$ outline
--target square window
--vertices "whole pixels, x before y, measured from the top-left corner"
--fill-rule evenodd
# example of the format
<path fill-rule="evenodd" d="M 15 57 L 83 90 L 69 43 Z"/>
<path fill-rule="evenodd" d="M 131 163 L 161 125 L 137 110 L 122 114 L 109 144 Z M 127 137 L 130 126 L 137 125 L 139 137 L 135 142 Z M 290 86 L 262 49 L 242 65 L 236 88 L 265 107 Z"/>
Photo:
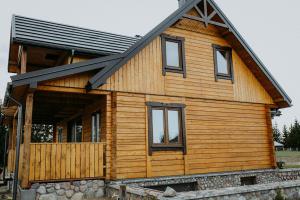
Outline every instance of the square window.
<path fill-rule="evenodd" d="M 226 47 L 222 47 L 217 45 L 213 45 L 214 51 L 214 58 L 215 70 L 215 74 L 216 80 L 221 79 L 225 79 L 232 80 L 233 82 L 233 77 L 232 58 L 232 51 L 230 48 Z"/>
<path fill-rule="evenodd" d="M 183 120 L 184 115 L 183 110 L 185 105 L 179 104 L 170 104 L 151 102 L 147 103 L 149 111 L 149 134 L 148 132 L 149 138 L 149 150 L 150 154 L 156 150 L 185 150 L 185 139 L 184 118 Z"/>
<path fill-rule="evenodd" d="M 162 47 L 163 67 L 163 75 L 166 75 L 166 72 L 169 72 L 182 73 L 185 78 L 186 76 L 185 63 L 184 42 L 184 38 L 171 36 L 163 34 L 162 36 L 161 34 Z"/>

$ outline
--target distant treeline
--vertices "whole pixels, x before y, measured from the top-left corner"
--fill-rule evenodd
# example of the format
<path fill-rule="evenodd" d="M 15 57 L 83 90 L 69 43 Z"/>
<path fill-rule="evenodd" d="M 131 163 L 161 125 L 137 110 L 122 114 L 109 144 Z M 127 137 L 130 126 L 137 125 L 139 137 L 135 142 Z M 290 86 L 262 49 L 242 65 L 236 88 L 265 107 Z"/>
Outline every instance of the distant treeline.
<path fill-rule="evenodd" d="M 300 124 L 298 120 L 295 120 L 294 123 L 291 124 L 288 128 L 285 124 L 282 131 L 280 131 L 277 124 L 276 123 L 273 127 L 273 133 L 274 141 L 276 141 L 283 144 L 285 148 L 300 149 Z"/>

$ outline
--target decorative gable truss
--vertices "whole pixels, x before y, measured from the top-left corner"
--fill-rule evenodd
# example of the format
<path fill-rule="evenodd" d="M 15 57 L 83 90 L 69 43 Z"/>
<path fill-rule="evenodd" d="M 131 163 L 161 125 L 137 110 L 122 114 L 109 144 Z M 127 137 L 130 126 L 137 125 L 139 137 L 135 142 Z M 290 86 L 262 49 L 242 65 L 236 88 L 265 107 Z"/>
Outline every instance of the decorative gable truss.
<path fill-rule="evenodd" d="M 221 27 L 225 28 L 229 28 L 230 27 L 218 14 L 218 12 L 209 1 L 205 0 L 201 0 L 198 4 L 194 5 L 193 9 L 189 12 L 188 13 L 183 15 L 183 18 L 185 18 L 202 22 L 204 23 L 206 27 L 210 24 Z M 192 11 L 194 10 L 195 12 Z"/>

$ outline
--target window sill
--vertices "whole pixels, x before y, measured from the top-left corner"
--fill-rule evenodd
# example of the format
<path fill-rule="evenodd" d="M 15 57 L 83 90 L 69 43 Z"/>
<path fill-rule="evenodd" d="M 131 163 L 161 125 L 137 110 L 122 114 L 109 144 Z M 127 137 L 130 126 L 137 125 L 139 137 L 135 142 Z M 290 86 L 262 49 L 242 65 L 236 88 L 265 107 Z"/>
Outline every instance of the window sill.
<path fill-rule="evenodd" d="M 184 152 L 184 148 L 185 150 L 184 146 L 151 146 L 150 149 L 151 147 L 151 151 L 149 152 L 164 151 L 180 151 Z"/>
<path fill-rule="evenodd" d="M 216 75 L 216 81 L 218 81 L 218 79 L 229 80 L 231 80 L 233 83 L 233 78 L 230 76 L 222 75 L 218 74 L 220 75 Z"/>
<path fill-rule="evenodd" d="M 183 74 L 183 77 L 186 78 L 186 74 L 184 70 L 181 68 L 175 68 L 169 67 L 165 67 L 164 70 L 164 72 L 168 72 L 175 73 Z"/>

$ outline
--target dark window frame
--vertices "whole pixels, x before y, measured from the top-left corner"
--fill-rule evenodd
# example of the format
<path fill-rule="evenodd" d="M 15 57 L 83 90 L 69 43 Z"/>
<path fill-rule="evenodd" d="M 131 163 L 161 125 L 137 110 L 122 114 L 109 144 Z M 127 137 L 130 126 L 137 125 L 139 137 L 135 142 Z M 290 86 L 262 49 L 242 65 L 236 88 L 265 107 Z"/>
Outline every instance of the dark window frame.
<path fill-rule="evenodd" d="M 57 126 L 58 139 L 58 143 L 63 143 L 63 127 L 59 126 L 58 128 Z"/>
<path fill-rule="evenodd" d="M 185 116 L 185 105 L 183 104 L 166 103 L 152 102 L 147 102 L 146 104 L 148 107 L 148 139 L 149 155 L 152 155 L 152 152 L 157 151 L 183 151 L 184 154 L 186 154 L 186 137 Z M 164 132 L 166 137 L 165 138 L 165 144 L 154 144 L 153 141 L 153 126 L 152 111 L 155 110 L 163 110 L 164 118 Z M 169 143 L 168 134 L 168 115 L 166 114 L 169 110 L 174 110 L 179 111 L 179 124 L 180 130 L 178 140 L 179 142 L 176 144 Z"/>
<path fill-rule="evenodd" d="M 96 142 L 94 143 L 101 142 L 101 111 L 99 110 L 97 111 L 92 113 L 91 116 L 91 125 L 92 123 L 91 132 L 91 142 Z M 97 138 L 97 133 L 95 133 L 96 135 L 96 140 L 97 140 L 98 137 L 99 141 L 95 141 L 93 141 L 93 128 L 95 127 L 92 127 L 96 124 L 93 123 L 93 117 L 94 117 L 98 118 L 96 117 L 98 113 L 99 117 L 99 125 L 98 130 L 99 128 L 99 134 Z"/>
<path fill-rule="evenodd" d="M 163 66 L 162 70 L 164 77 L 166 74 L 166 72 L 180 73 L 183 74 L 183 77 L 186 78 L 186 68 L 185 51 L 185 47 L 184 43 L 185 39 L 182 37 L 172 36 L 165 34 L 161 34 L 162 52 L 162 62 Z M 172 42 L 178 43 L 179 49 L 178 47 L 179 61 L 179 69 L 178 67 L 170 66 L 167 65 L 167 60 L 166 43 L 167 41 Z"/>
<path fill-rule="evenodd" d="M 217 82 L 219 78 L 220 79 L 231 80 L 233 84 L 234 82 L 233 67 L 232 56 L 232 48 L 224 46 L 220 46 L 220 45 L 213 44 L 213 50 L 215 74 L 215 79 Z M 218 51 L 225 51 L 227 56 L 227 68 L 228 74 L 220 73 L 218 71 L 217 53 L 217 51 Z"/>

